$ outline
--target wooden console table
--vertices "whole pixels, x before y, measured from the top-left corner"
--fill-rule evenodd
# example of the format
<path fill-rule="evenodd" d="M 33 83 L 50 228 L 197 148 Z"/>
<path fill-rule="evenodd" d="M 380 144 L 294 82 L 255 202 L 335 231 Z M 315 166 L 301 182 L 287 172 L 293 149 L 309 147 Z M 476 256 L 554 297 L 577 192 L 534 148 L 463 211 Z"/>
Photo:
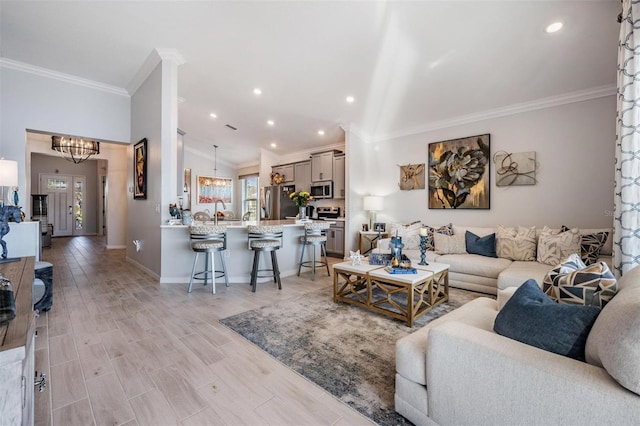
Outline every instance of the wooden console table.
<path fill-rule="evenodd" d="M 23 257 L 20 261 L 9 263 L 0 264 L 0 273 L 12 283 L 16 308 L 16 317 L 7 325 L 0 327 L 0 402 L 0 422 L 4 425 L 34 425 L 34 402 L 35 320 L 35 313 L 33 309 L 32 292 L 34 277 L 34 257 Z"/>

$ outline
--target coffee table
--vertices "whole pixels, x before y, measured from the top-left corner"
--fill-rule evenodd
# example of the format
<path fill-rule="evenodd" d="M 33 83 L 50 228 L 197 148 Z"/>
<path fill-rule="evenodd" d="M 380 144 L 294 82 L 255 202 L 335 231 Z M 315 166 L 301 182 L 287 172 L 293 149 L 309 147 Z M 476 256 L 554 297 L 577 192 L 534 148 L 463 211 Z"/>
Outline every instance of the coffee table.
<path fill-rule="evenodd" d="M 350 261 L 333 265 L 334 273 L 334 301 L 348 303 L 401 320 L 406 321 L 408 326 L 412 327 L 415 320 L 437 306 L 447 301 L 449 296 L 448 279 L 449 264 L 431 263 L 426 266 L 413 266 L 418 270 L 416 274 L 391 274 L 386 271 L 383 266 L 364 263 L 360 265 L 352 265 Z"/>

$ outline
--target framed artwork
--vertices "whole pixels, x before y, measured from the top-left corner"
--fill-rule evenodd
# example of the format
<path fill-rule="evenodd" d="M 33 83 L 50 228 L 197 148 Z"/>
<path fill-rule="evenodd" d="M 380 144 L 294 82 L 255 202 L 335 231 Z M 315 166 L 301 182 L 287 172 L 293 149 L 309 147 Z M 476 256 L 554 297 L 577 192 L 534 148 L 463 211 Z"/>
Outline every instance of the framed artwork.
<path fill-rule="evenodd" d="M 420 164 L 411 164 L 400 166 L 400 179 L 399 186 L 401 190 L 425 189 L 425 164 L 424 163 Z"/>
<path fill-rule="evenodd" d="M 386 230 L 386 223 L 379 223 L 377 222 L 373 224 L 373 231 L 380 232 L 385 232 Z"/>
<path fill-rule="evenodd" d="M 496 186 L 498 187 L 522 185 L 536 185 L 536 170 L 537 166 L 536 159 L 536 151 L 528 152 L 510 153 L 503 151 L 499 151 L 494 154 L 493 159 L 496 168 L 495 172 Z"/>
<path fill-rule="evenodd" d="M 490 134 L 473 136 L 428 144 L 428 172 L 429 190 L 428 208 L 433 209 L 490 209 Z"/>
<path fill-rule="evenodd" d="M 147 150 L 147 139 L 145 138 L 134 145 L 134 199 L 147 199 L 147 159 L 148 155 Z"/>
<path fill-rule="evenodd" d="M 198 176 L 197 183 L 197 197 L 198 195 L 197 204 L 203 204 L 214 203 L 219 200 L 225 203 L 232 203 L 232 178 L 222 178 L 203 176 Z"/>

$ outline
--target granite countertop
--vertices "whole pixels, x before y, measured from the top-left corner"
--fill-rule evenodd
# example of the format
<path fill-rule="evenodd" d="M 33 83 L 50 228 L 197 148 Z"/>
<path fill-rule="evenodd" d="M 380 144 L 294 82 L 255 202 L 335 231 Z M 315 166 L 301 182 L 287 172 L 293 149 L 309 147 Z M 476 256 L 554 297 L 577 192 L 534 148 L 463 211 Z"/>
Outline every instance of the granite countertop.
<path fill-rule="evenodd" d="M 232 229 L 235 228 L 241 229 L 245 229 L 250 225 L 281 225 L 285 227 L 300 227 L 304 225 L 303 223 L 299 223 L 295 220 L 291 220 L 272 220 L 250 221 L 246 221 L 228 220 L 230 221 L 220 220 L 218 221 L 218 225 L 225 226 Z M 187 228 L 190 226 L 180 224 L 174 225 L 164 224 L 159 226 L 162 228 Z M 198 222 L 204 224 L 214 224 L 213 220 L 206 222 Z M 338 219 L 329 219 L 329 221 L 334 221 Z M 194 220 L 194 224 L 196 223 Z"/>

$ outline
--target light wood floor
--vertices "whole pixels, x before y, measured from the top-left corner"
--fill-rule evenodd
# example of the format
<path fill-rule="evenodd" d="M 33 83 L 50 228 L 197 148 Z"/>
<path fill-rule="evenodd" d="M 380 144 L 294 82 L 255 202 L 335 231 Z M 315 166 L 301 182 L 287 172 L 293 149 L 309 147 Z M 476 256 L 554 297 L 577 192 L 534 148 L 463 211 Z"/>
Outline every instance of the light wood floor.
<path fill-rule="evenodd" d="M 348 425 L 371 424 L 369 420 L 281 364 L 219 323 L 218 319 L 277 302 L 332 283 L 326 274 L 318 273 L 315 282 L 310 281 L 310 273 L 284 279 L 281 292 L 271 283 L 260 284 L 256 293 L 251 293 L 249 284 L 233 284 L 228 288 L 218 282 L 215 296 L 201 283 L 194 284 L 194 291 L 188 295 L 186 284 L 162 285 L 156 280 L 126 261 L 124 250 L 106 250 L 102 237 L 76 237 L 72 238 L 54 238 L 52 248 L 43 249 L 43 259 L 54 264 L 54 303 L 52 309 L 37 319 L 36 370 L 48 372 L 49 387 L 44 393 L 36 393 L 36 425 L 260 425 Z"/>

